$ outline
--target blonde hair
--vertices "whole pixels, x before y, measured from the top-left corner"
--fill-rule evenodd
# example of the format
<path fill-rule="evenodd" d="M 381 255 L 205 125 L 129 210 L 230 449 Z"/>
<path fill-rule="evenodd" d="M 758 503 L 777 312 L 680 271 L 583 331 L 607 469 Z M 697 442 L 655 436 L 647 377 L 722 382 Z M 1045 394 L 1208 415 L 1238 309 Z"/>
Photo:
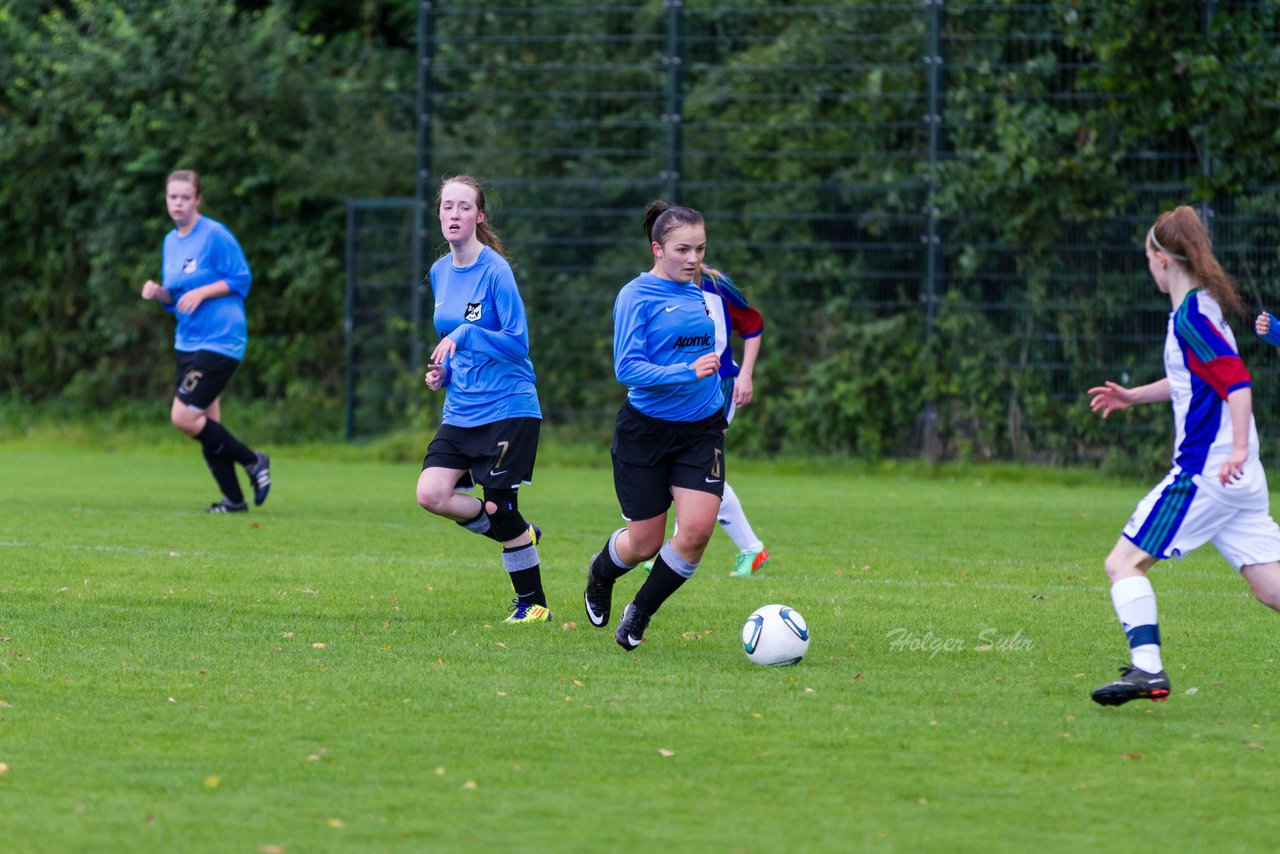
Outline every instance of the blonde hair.
<path fill-rule="evenodd" d="M 1199 216 L 1192 207 L 1183 205 L 1161 214 L 1148 232 L 1147 241 L 1151 248 L 1161 252 L 1188 271 L 1199 287 L 1203 288 L 1225 312 L 1245 316 L 1245 307 L 1234 281 L 1223 269 L 1214 255 L 1208 234 Z"/>

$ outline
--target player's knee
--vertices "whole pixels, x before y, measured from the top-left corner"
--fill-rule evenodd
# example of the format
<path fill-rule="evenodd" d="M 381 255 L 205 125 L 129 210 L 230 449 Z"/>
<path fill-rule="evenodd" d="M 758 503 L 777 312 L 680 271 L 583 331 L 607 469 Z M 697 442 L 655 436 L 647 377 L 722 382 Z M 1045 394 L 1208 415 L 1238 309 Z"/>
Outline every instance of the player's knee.
<path fill-rule="evenodd" d="M 416 496 L 419 505 L 426 511 L 439 514 L 443 511 L 449 499 L 453 493 L 452 489 L 444 488 L 424 477 L 417 483 Z"/>
<path fill-rule="evenodd" d="M 665 541 L 665 530 L 659 530 L 651 535 L 638 535 L 633 531 L 629 533 L 629 544 L 632 551 L 640 555 L 640 560 L 649 560 L 657 555 Z"/>
<path fill-rule="evenodd" d="M 199 431 L 200 426 L 199 421 L 201 414 L 184 406 L 176 406 L 171 409 L 171 424 L 180 431 L 190 436 L 196 435 Z"/>
<path fill-rule="evenodd" d="M 682 521 L 676 536 L 686 548 L 701 552 L 708 544 L 716 528 L 716 519 L 713 517 L 706 520 L 700 520 L 693 522 Z"/>
<path fill-rule="evenodd" d="M 1113 554 L 1108 556 L 1104 562 L 1104 569 L 1110 581 L 1114 583 L 1126 577 L 1139 573 L 1140 571 L 1136 565 L 1120 556 Z"/>
<path fill-rule="evenodd" d="M 518 492 L 514 489 L 489 489 L 485 488 L 485 510 L 490 519 L 490 530 L 492 537 L 500 542 L 507 542 L 515 539 L 528 530 L 528 524 L 518 510 Z"/>

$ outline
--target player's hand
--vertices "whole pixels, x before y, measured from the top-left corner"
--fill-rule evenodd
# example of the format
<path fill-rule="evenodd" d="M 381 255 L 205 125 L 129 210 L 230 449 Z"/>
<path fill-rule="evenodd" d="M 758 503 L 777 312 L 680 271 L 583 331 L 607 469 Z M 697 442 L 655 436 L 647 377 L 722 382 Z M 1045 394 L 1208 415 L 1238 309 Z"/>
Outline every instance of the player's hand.
<path fill-rule="evenodd" d="M 437 364 L 428 365 L 428 370 L 425 376 L 425 383 L 432 391 L 438 391 L 443 387 L 444 373 L 443 365 Z"/>
<path fill-rule="evenodd" d="M 1247 448 L 1242 449 L 1233 447 L 1232 453 L 1220 468 L 1219 477 L 1220 484 L 1224 486 L 1243 477 L 1243 469 L 1248 453 Z"/>
<path fill-rule="evenodd" d="M 176 307 L 177 313 L 190 314 L 194 312 L 204 300 L 203 288 L 197 288 L 183 294 L 181 298 L 177 301 Z"/>
<path fill-rule="evenodd" d="M 437 365 L 443 364 L 446 359 L 453 356 L 457 349 L 456 343 L 450 338 L 446 336 L 439 343 L 433 351 L 431 358 L 431 363 Z"/>
<path fill-rule="evenodd" d="M 750 403 L 753 397 L 753 387 L 752 376 L 748 373 L 740 373 L 735 379 L 733 391 L 733 401 L 739 408 Z"/>
<path fill-rule="evenodd" d="M 156 300 L 161 298 L 160 294 L 164 292 L 164 288 L 153 280 L 148 280 L 143 285 L 141 289 L 141 297 L 146 300 Z"/>
<path fill-rule="evenodd" d="M 1263 312 L 1255 319 L 1255 330 L 1258 336 L 1266 336 L 1269 332 L 1271 323 L 1269 313 Z"/>
<path fill-rule="evenodd" d="M 1106 381 L 1104 385 L 1091 388 L 1087 392 L 1091 396 L 1090 407 L 1093 412 L 1100 412 L 1104 419 L 1112 412 L 1128 408 L 1135 403 L 1133 391 L 1111 381 Z"/>
<path fill-rule="evenodd" d="M 703 379 L 716 373 L 719 369 L 720 363 L 720 359 L 718 355 L 714 353 L 708 353 L 698 358 L 693 364 L 697 379 Z"/>

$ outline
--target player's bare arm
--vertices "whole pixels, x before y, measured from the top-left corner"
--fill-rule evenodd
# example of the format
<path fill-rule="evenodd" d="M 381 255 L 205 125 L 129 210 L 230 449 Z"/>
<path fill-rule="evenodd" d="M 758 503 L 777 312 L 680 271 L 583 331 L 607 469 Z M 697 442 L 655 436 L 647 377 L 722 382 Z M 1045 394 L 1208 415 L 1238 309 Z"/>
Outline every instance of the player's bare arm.
<path fill-rule="evenodd" d="M 1106 381 L 1103 385 L 1090 388 L 1087 393 L 1091 396 L 1090 407 L 1093 412 L 1100 412 L 1104 419 L 1112 412 L 1125 409 L 1138 404 L 1166 401 L 1171 399 L 1169 380 L 1165 378 L 1149 384 L 1130 389 L 1111 381 Z"/>

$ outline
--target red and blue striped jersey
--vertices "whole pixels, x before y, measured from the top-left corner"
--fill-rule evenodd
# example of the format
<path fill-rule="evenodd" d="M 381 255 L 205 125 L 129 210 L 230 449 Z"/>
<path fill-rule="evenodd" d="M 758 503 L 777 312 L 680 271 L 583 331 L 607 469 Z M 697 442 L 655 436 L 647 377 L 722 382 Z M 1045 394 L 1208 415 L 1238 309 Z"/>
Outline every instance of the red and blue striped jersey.
<path fill-rule="evenodd" d="M 735 332 L 745 340 L 761 335 L 764 327 L 763 319 L 759 312 L 753 307 L 731 279 L 719 270 L 704 266 L 700 281 L 708 311 L 715 324 L 715 341 L 716 351 L 721 357 L 719 375 L 722 379 L 736 376 L 739 372 L 739 366 L 734 360 L 730 341 L 731 333 Z"/>
<path fill-rule="evenodd" d="M 1232 418 L 1226 401 L 1231 391 L 1251 387 L 1251 377 L 1239 355 L 1234 336 L 1217 303 L 1206 293 L 1197 289 L 1190 292 L 1179 307 L 1170 314 L 1164 352 L 1165 371 L 1169 381 L 1176 431 L 1174 465 L 1191 474 L 1215 473 L 1231 452 L 1233 444 Z M 1259 451 L 1258 435 L 1251 416 L 1249 447 L 1250 458 L 1257 459 Z"/>

